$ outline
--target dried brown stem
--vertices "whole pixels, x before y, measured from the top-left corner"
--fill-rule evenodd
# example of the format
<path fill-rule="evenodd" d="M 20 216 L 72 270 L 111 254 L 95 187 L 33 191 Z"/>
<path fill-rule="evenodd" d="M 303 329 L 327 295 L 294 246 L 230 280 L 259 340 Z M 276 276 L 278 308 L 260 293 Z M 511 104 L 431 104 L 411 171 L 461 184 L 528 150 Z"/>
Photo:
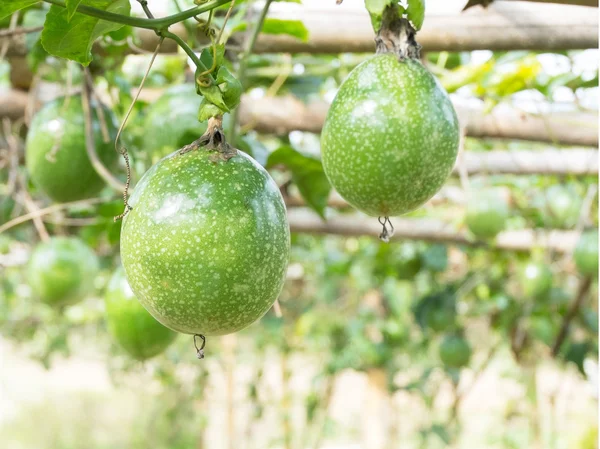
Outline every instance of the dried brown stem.
<path fill-rule="evenodd" d="M 123 183 L 113 176 L 111 172 L 107 169 L 99 158 L 96 149 L 93 132 L 93 118 L 90 105 L 91 91 L 87 78 L 83 83 L 82 102 L 85 124 L 85 137 L 86 151 L 93 167 L 96 172 L 110 187 L 119 192 L 123 191 L 126 187 Z M 83 71 L 87 71 L 86 67 Z"/>
<path fill-rule="evenodd" d="M 580 284 L 575 301 L 572 304 L 564 318 L 560 330 L 552 347 L 552 357 L 557 357 L 563 343 L 567 336 L 570 324 L 578 312 L 586 298 L 592 283 L 592 278 L 588 276 L 583 279 Z"/>
<path fill-rule="evenodd" d="M 65 203 L 55 204 L 46 208 L 38 209 L 34 211 L 15 218 L 7 222 L 0 226 L 0 234 L 18 225 L 45 215 L 74 206 L 82 206 L 98 204 L 107 202 L 107 199 L 101 198 L 93 198 L 89 199 L 76 201 Z"/>

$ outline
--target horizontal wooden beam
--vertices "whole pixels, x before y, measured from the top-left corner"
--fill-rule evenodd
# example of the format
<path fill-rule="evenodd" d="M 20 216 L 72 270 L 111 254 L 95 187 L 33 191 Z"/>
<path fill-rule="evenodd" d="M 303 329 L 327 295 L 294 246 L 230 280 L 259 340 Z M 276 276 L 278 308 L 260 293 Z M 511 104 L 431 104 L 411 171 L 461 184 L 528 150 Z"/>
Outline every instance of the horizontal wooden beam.
<path fill-rule="evenodd" d="M 429 8 L 422 28 L 416 36 L 425 51 L 465 51 L 485 49 L 494 50 L 546 50 L 598 48 L 598 14 L 585 7 L 554 4 L 539 4 L 528 2 L 497 2 L 486 8 L 472 8 L 462 13 L 458 10 L 446 12 Z M 287 7 L 279 6 L 272 9 L 271 18 L 302 20 L 309 31 L 309 40 L 304 42 L 284 36 L 260 35 L 255 51 L 265 53 L 289 52 L 330 53 L 353 52 L 369 52 L 374 50 L 373 32 L 368 15 L 363 8 L 349 8 L 345 3 L 338 7 L 331 1 L 330 6 L 311 9 L 307 7 Z"/>
<path fill-rule="evenodd" d="M 544 116 L 536 116 L 513 110 L 495 112 L 485 115 L 481 109 L 469 108 L 456 104 L 460 120 L 468 136 L 486 138 L 519 139 L 577 146 L 598 146 L 598 117 L 593 114 L 576 113 L 570 114 L 555 114 Z M 320 133 L 329 105 L 324 102 L 313 102 L 306 105 L 293 96 L 277 97 L 267 97 L 256 99 L 244 96 L 240 108 L 240 122 L 244 127 L 254 129 L 260 132 L 283 135 L 295 130 Z M 576 174 L 597 173 L 596 151 L 578 150 L 548 150 L 541 159 L 539 152 L 518 152 L 519 156 L 513 156 L 516 152 L 499 152 L 477 153 L 483 155 L 480 159 L 467 161 L 470 170 L 474 172 L 497 169 L 504 173 L 525 174 L 531 173 L 550 174 L 560 174 L 571 173 Z M 15 120 L 23 116 L 28 103 L 28 96 L 26 92 L 18 90 L 0 90 L 0 118 L 7 117 Z M 148 101 L 153 101 L 160 95 L 161 90 L 143 89 L 142 98 Z M 54 89 L 55 93 L 47 96 L 44 101 L 61 93 Z M 53 89 L 49 87 L 44 89 L 45 95 Z"/>
<path fill-rule="evenodd" d="M 502 110 L 498 108 L 487 115 L 481 107 L 471 107 L 455 101 L 455 107 L 467 135 L 472 137 L 487 138 L 517 139 L 567 145 L 584 146 L 598 146 L 598 115 L 589 113 L 556 113 L 545 115 L 533 115 L 514 109 Z M 320 133 L 329 107 L 328 103 L 317 101 L 306 104 L 291 95 L 283 97 L 266 97 L 258 99 L 246 99 L 242 102 L 240 114 L 243 125 L 266 133 L 284 134 L 296 130 Z"/>
<path fill-rule="evenodd" d="M 355 213 L 333 215 L 324 221 L 313 212 L 307 209 L 288 209 L 288 217 L 292 233 L 326 234 L 357 237 L 362 236 L 370 236 L 376 239 L 381 231 L 381 226 L 378 222 L 377 218 L 369 217 Z M 457 229 L 455 225 L 435 220 L 392 217 L 392 221 L 395 231 L 392 240 L 419 240 L 443 243 L 471 245 L 475 246 L 486 244 L 470 237 L 466 230 Z M 529 251 L 535 248 L 540 247 L 564 253 L 572 250 L 578 241 L 578 233 L 574 231 L 544 230 L 521 229 L 501 232 L 495 239 L 495 247 L 500 249 L 514 251 Z"/>
<path fill-rule="evenodd" d="M 549 3 L 567 5 L 577 6 L 598 7 L 600 2 L 597 0 L 526 0 L 526 1 L 538 3 Z M 519 1 L 517 0 L 495 0 L 498 1 Z"/>
<path fill-rule="evenodd" d="M 439 11 L 434 8 L 429 8 L 423 27 L 417 37 L 424 51 L 519 50 L 556 50 L 598 48 L 598 15 L 585 7 L 554 4 L 544 4 L 516 1 L 502 1 L 494 3 L 487 8 L 472 8 L 461 14 L 460 9 L 449 11 Z M 331 53 L 374 52 L 374 35 L 368 15 L 362 5 L 350 5 L 349 1 L 337 7 L 333 1 L 319 8 L 286 3 L 274 4 L 270 11 L 270 18 L 301 20 L 309 31 L 309 39 L 305 42 L 286 36 L 261 34 L 254 49 L 258 53 L 278 53 L 282 52 L 297 53 Z M 8 40 L 7 56 L 23 56 L 26 52 L 25 35 L 20 34 L 0 39 L 0 47 Z M 143 50 L 154 51 L 158 38 L 152 30 L 136 30 L 139 45 Z M 166 40 L 162 47 L 162 52 L 174 52 L 177 48 L 173 41 Z M 187 31 L 181 24 L 170 28 L 185 39 Z M 241 34 L 233 37 L 232 41 L 240 41 Z"/>

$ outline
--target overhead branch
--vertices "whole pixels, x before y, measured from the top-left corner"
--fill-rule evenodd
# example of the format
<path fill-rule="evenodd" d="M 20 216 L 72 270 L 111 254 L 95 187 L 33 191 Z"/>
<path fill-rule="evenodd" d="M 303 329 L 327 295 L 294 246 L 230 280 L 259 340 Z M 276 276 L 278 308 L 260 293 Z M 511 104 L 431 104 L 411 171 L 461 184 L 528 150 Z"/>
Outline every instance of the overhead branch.
<path fill-rule="evenodd" d="M 315 213 L 306 209 L 290 209 L 287 214 L 292 232 L 315 234 L 327 234 L 358 237 L 363 236 L 369 236 L 377 238 L 382 229 L 376 218 L 355 214 L 339 214 L 331 217 L 324 221 Z M 399 217 L 392 219 L 395 230 L 392 240 L 400 240 L 404 239 L 478 246 L 484 246 L 486 243 L 470 238 L 466 231 L 458 229 L 452 224 L 430 219 L 412 219 Z M 577 243 L 577 233 L 570 231 L 522 229 L 502 232 L 496 238 L 494 248 L 513 251 L 529 251 L 534 248 L 541 247 L 560 252 L 568 251 Z"/>
<path fill-rule="evenodd" d="M 575 112 L 571 113 L 556 113 L 545 115 L 536 115 L 509 108 L 498 109 L 486 114 L 482 107 L 466 106 L 457 100 L 453 102 L 461 123 L 468 137 L 517 139 L 567 145 L 598 146 L 598 118 L 597 114 Z M 240 112 L 242 124 L 245 128 L 251 128 L 261 132 L 279 134 L 285 134 L 293 130 L 320 133 L 330 105 L 322 101 L 314 101 L 306 104 L 293 96 L 289 95 L 284 97 L 266 97 L 258 99 L 243 99 Z"/>
<path fill-rule="evenodd" d="M 558 145 L 591 146 L 598 147 L 598 118 L 597 114 L 579 112 L 536 115 L 509 108 L 498 108 L 487 114 L 483 112 L 483 107 L 465 106 L 458 101 L 454 102 L 461 123 L 469 137 L 511 139 L 545 142 Z M 260 132 L 284 135 L 294 130 L 320 133 L 329 105 L 323 101 L 316 101 L 306 104 L 295 97 L 290 95 L 278 97 L 250 98 L 244 95 L 240 108 L 240 124 L 247 129 L 254 129 Z M 0 92 L 0 117 L 7 116 L 13 120 L 23 115 L 27 105 L 27 94 L 21 91 L 9 90 Z M 155 101 L 162 91 L 147 89 L 142 94 L 145 101 Z"/>
<path fill-rule="evenodd" d="M 451 12 L 440 12 L 432 8 L 428 9 L 423 29 L 417 34 L 424 51 L 521 50 L 556 50 L 598 48 L 598 14 L 590 14 L 589 9 L 575 6 L 526 2 L 500 1 L 486 8 L 472 8 L 462 14 L 459 10 Z M 271 18 L 302 21 L 309 32 L 309 39 L 305 41 L 282 35 L 263 34 L 258 38 L 254 52 L 259 53 L 325 53 L 372 52 L 375 48 L 372 28 L 368 15 L 362 6 L 346 5 L 342 8 L 325 2 L 318 7 L 305 5 L 301 7 L 287 3 L 276 4 L 269 14 Z M 26 52 L 24 34 L 0 38 L 0 44 L 10 38 L 7 56 L 23 56 Z M 152 29 L 136 29 L 136 36 L 141 48 L 151 51 L 156 47 L 158 38 Z M 169 29 L 186 40 L 187 32 L 183 25 L 177 23 Z M 174 43 L 162 47 L 162 52 L 175 52 L 177 47 Z M 232 38 L 241 40 L 241 34 Z"/>

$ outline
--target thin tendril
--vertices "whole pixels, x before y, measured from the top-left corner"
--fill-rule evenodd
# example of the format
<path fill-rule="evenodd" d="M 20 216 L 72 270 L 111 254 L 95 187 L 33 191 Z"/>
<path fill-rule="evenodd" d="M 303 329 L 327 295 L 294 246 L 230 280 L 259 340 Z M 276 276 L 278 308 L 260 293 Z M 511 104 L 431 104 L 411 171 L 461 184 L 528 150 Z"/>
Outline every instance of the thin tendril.
<path fill-rule="evenodd" d="M 200 334 L 194 334 L 193 339 L 194 345 L 197 352 L 197 356 L 199 360 L 204 358 L 204 351 L 203 351 L 206 344 L 206 339 L 204 335 Z M 202 341 L 201 345 L 199 348 L 197 342 L 197 338 L 200 338 Z"/>
<path fill-rule="evenodd" d="M 128 202 L 128 192 L 131 180 L 131 169 L 129 161 L 129 158 L 126 147 L 123 146 L 119 148 L 118 144 L 120 136 L 135 105 L 140 94 L 154 62 L 157 56 L 165 37 L 161 37 L 158 44 L 153 54 L 148 67 L 134 98 L 120 126 L 115 139 L 115 151 L 116 151 L 123 156 L 126 166 L 127 178 L 125 188 L 123 193 L 124 207 L 124 213 L 114 217 L 115 222 L 125 217 L 132 208 Z"/>
<path fill-rule="evenodd" d="M 384 216 L 386 217 L 379 217 L 378 220 L 380 224 L 381 224 L 383 228 L 382 231 L 379 236 L 379 239 L 386 243 L 388 243 L 389 242 L 391 237 L 393 236 L 395 231 L 393 225 L 388 216 Z M 389 224 L 390 229 L 388 230 L 387 224 L 388 225 Z"/>
<path fill-rule="evenodd" d="M 217 39 L 217 44 L 219 44 L 221 40 L 225 27 L 228 21 L 231 14 L 236 1 L 237 0 L 232 0 L 232 1 L 224 19 L 224 21 Z"/>

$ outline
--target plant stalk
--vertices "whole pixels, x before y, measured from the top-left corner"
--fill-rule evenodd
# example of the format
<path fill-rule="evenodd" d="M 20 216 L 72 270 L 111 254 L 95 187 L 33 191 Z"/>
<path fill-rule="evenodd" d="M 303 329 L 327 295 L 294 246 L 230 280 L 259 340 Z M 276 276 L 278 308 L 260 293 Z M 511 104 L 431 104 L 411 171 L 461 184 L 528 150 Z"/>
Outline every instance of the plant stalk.
<path fill-rule="evenodd" d="M 80 4 L 77 8 L 77 12 L 104 20 L 134 27 L 149 29 L 157 31 L 163 30 L 174 24 L 211 10 L 230 2 L 232 0 L 212 0 L 202 5 L 194 7 L 179 13 L 164 17 L 151 19 L 145 18 L 134 17 L 113 13 L 85 5 Z M 65 0 L 43 0 L 44 2 L 61 7 L 66 8 Z"/>
<path fill-rule="evenodd" d="M 241 57 L 237 73 L 238 79 L 242 86 L 244 86 L 246 82 L 246 73 L 249 57 L 253 52 L 258 36 L 262 29 L 270 6 L 273 0 L 266 0 L 257 23 L 248 40 L 244 51 Z M 228 136 L 228 141 L 234 144 L 237 132 L 237 124 L 239 116 L 239 106 L 232 113 L 230 124 L 227 134 Z"/>

